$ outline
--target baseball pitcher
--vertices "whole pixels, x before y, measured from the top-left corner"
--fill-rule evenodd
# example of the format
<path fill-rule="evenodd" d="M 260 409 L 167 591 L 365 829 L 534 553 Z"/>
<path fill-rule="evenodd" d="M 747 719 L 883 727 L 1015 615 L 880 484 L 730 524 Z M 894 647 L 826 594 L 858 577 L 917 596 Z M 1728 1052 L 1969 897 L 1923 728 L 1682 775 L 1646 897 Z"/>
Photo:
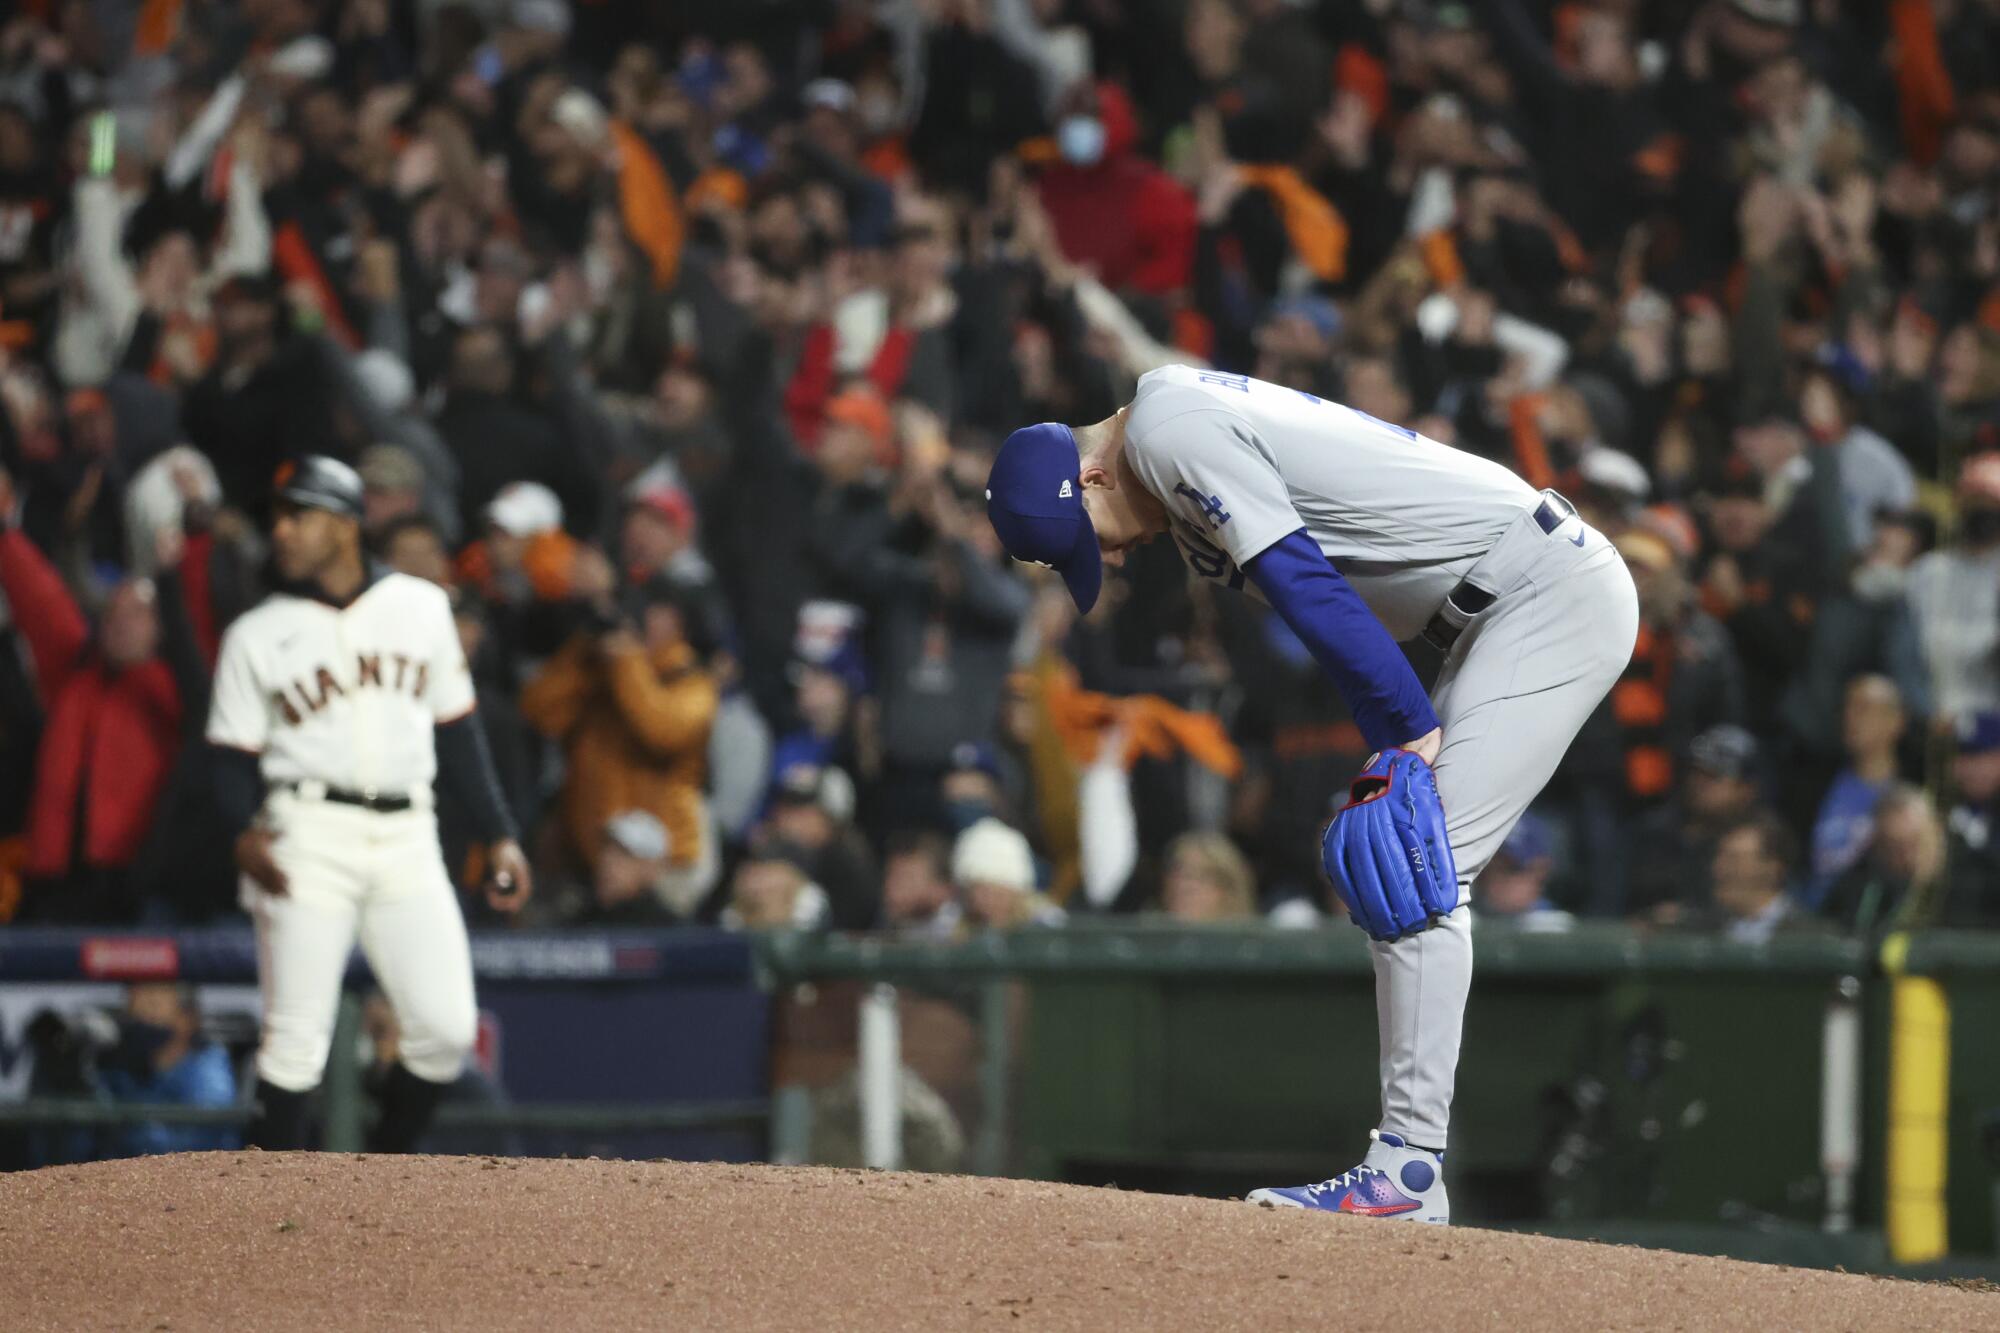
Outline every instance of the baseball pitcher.
<path fill-rule="evenodd" d="M 1378 1007 L 1382 1116 L 1360 1165 L 1316 1185 L 1255 1190 L 1254 1202 L 1439 1223 L 1450 1220 L 1442 1163 L 1472 959 L 1468 890 L 1629 660 L 1637 632 L 1637 595 L 1619 554 L 1554 491 L 1537 492 L 1506 468 L 1301 391 L 1236 375 L 1172 365 L 1142 376 L 1133 402 L 1108 420 L 1076 429 L 1048 422 L 1014 431 L 999 452 L 989 480 L 988 515 L 1010 555 L 1057 569 L 1082 611 L 1097 601 L 1104 564 L 1119 565 L 1129 547 L 1169 532 L 1194 573 L 1258 597 L 1284 619 L 1345 695 L 1359 729 L 1376 751 L 1322 836 L 1322 864 L 1353 919 L 1371 938 Z M 1433 694 L 1427 696 L 1397 644 L 1422 635 L 1446 654 Z"/>
<path fill-rule="evenodd" d="M 462 794 L 491 846 L 489 902 L 516 911 L 532 888 L 474 708 L 474 691 L 446 593 L 431 583 L 370 566 L 360 551 L 361 480 L 353 470 L 332 459 L 309 457 L 280 472 L 270 538 L 284 587 L 230 625 L 221 647 L 206 737 L 218 753 L 218 786 L 240 872 L 242 899 L 255 924 L 263 1015 L 257 1066 L 259 1111 L 247 1138 L 267 1150 L 304 1147 L 306 1098 L 322 1078 L 347 961 L 357 938 L 399 1021 L 403 1039 L 369 1146 L 373 1151 L 410 1151 L 427 1127 L 442 1090 L 459 1076 L 475 1035 L 474 986 L 465 924 L 440 849 L 432 796 L 434 777 Z"/>

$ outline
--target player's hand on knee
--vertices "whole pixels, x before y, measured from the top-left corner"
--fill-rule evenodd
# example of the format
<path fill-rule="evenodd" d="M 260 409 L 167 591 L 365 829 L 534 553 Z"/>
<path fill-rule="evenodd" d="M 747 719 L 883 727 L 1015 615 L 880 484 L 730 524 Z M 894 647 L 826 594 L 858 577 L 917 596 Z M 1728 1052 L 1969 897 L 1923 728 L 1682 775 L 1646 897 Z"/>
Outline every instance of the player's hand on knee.
<path fill-rule="evenodd" d="M 1427 764 L 1435 765 L 1442 747 L 1442 728 L 1433 728 L 1428 734 L 1404 744 L 1400 748 L 1418 755 L 1424 759 Z"/>
<path fill-rule="evenodd" d="M 238 870 L 274 896 L 286 896 L 288 892 L 288 879 L 276 862 L 271 850 L 278 836 L 275 831 L 265 828 L 251 827 L 237 837 L 234 849 L 234 857 Z"/>
<path fill-rule="evenodd" d="M 495 910 L 510 914 L 519 911 L 533 893 L 532 872 L 527 859 L 518 842 L 508 839 L 492 845 L 489 859 L 492 868 L 486 886 L 487 903 Z"/>

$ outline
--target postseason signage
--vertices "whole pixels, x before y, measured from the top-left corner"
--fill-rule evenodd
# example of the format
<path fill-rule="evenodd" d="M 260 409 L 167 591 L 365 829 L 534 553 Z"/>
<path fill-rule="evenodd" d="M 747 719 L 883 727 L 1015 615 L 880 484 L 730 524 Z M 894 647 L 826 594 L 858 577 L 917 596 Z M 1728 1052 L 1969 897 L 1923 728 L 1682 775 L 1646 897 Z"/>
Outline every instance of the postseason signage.
<path fill-rule="evenodd" d="M 752 946 L 743 936 L 721 931 L 685 930 L 648 932 L 478 932 L 471 939 L 475 976 L 488 981 L 656 981 L 711 985 L 752 980 Z M 166 934 L 94 933 L 78 930 L 25 928 L 0 932 L 0 984 L 29 980 L 160 980 L 254 982 L 256 975 L 254 936 L 247 928 L 223 928 Z M 365 982 L 368 972 L 358 950 L 349 964 L 349 982 Z"/>

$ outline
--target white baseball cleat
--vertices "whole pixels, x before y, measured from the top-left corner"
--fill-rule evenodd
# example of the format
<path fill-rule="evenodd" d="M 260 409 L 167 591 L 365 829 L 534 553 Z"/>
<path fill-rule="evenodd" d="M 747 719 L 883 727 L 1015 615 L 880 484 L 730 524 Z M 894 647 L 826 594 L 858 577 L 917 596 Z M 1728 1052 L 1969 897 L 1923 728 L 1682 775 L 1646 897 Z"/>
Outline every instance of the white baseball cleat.
<path fill-rule="evenodd" d="M 1449 1223 L 1448 1195 L 1442 1178 L 1442 1155 L 1406 1145 L 1398 1135 L 1370 1130 L 1371 1143 L 1361 1165 L 1328 1180 L 1298 1187 L 1270 1187 L 1257 1189 L 1247 1196 L 1248 1201 L 1269 1206 L 1305 1209 L 1444 1225 Z"/>

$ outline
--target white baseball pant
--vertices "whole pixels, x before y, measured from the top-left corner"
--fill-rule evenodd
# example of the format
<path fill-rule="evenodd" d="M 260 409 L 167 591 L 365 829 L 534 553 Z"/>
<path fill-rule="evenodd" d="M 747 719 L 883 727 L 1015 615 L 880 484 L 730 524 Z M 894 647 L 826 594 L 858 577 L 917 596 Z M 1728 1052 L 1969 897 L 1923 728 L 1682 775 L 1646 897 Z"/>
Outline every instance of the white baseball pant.
<path fill-rule="evenodd" d="M 272 856 L 289 881 L 288 894 L 275 897 L 245 878 L 240 889 L 255 926 L 264 1019 L 256 1065 L 259 1077 L 282 1089 L 303 1093 L 317 1086 L 324 1071 L 340 997 L 342 977 L 356 938 L 399 1021 L 399 1061 L 413 1074 L 434 1083 L 450 1083 L 462 1072 L 477 1029 L 474 985 L 465 923 L 440 851 L 434 813 L 426 807 L 390 814 L 276 792 L 264 808 L 277 833 Z"/>

